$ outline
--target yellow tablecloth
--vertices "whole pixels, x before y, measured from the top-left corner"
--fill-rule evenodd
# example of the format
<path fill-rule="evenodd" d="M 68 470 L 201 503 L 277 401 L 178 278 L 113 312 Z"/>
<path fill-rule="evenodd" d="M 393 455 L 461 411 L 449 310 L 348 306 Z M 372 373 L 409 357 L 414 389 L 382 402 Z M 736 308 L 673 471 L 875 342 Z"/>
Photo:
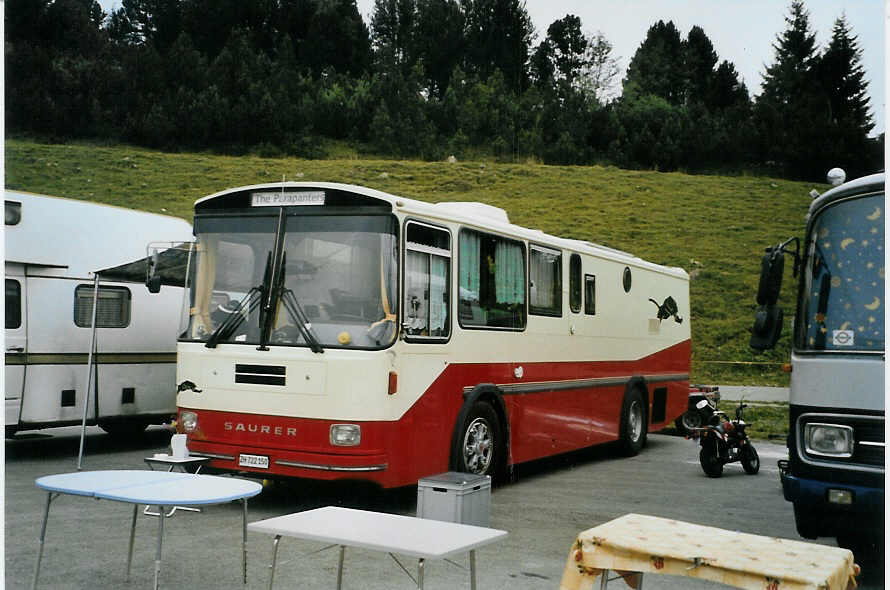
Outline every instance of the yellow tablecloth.
<path fill-rule="evenodd" d="M 856 587 L 855 578 L 859 571 L 849 550 L 803 542 L 736 532 L 647 515 L 629 514 L 580 533 L 570 551 L 559 590 L 589 590 L 602 571 L 654 573 L 693 577 L 751 590 L 845 590 Z M 631 575 L 624 577 L 631 586 Z"/>

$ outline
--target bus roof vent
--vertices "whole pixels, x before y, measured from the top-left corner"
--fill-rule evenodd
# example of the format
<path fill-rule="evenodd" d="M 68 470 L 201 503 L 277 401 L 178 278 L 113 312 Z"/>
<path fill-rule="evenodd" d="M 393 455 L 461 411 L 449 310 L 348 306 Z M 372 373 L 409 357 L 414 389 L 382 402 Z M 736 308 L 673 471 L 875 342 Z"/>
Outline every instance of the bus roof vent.
<path fill-rule="evenodd" d="M 477 202 L 441 202 L 434 205 L 439 208 L 444 209 L 454 214 L 462 215 L 473 218 L 479 218 L 495 222 L 506 224 L 510 224 L 506 211 L 502 209 L 488 204 Z"/>

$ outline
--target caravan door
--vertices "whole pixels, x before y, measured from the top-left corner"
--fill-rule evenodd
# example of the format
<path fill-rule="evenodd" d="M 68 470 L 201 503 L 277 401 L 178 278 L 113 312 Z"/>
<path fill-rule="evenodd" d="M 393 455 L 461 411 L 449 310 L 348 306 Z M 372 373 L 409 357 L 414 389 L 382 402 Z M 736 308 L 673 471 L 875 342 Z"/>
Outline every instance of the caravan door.
<path fill-rule="evenodd" d="M 21 401 L 25 378 L 27 345 L 26 330 L 26 284 L 23 267 L 19 265 L 7 265 L 5 283 L 5 424 L 8 428 L 17 425 L 20 417 Z"/>

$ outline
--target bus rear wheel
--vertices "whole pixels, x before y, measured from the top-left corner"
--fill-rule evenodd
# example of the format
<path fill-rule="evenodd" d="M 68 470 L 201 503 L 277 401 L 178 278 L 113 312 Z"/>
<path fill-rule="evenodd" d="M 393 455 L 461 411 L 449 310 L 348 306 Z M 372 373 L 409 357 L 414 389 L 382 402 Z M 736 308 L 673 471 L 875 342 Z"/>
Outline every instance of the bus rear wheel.
<path fill-rule="evenodd" d="M 105 420 L 99 421 L 97 425 L 104 431 L 112 437 L 123 438 L 129 436 L 141 435 L 145 431 L 148 426 L 148 421 L 141 419 L 121 419 Z"/>
<path fill-rule="evenodd" d="M 633 389 L 625 396 L 621 410 L 619 428 L 619 439 L 623 453 L 628 456 L 635 456 L 645 446 L 648 428 L 646 406 L 643 395 L 639 389 Z"/>
<path fill-rule="evenodd" d="M 488 475 L 494 477 L 499 473 L 504 457 L 504 447 L 500 424 L 496 414 L 491 405 L 483 402 L 476 402 L 472 407 L 459 431 L 458 448 L 455 467 L 457 471 L 479 475 Z"/>

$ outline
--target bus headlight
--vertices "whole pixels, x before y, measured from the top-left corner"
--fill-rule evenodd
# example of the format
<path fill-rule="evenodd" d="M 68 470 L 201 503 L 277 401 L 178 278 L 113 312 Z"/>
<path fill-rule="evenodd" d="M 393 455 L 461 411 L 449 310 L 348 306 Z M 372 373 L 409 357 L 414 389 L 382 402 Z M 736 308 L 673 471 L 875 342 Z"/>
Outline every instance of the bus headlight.
<path fill-rule="evenodd" d="M 852 457 L 854 448 L 853 428 L 849 426 L 818 423 L 810 423 L 805 425 L 804 434 L 805 451 L 809 454 L 842 458 Z"/>
<path fill-rule="evenodd" d="M 349 424 L 333 424 L 330 428 L 330 443 L 335 446 L 356 446 L 360 444 L 361 440 L 361 431 L 359 425 Z"/>
<path fill-rule="evenodd" d="M 180 415 L 180 423 L 182 428 L 185 433 L 191 433 L 195 431 L 197 427 L 198 421 L 198 417 L 195 412 L 187 411 L 182 411 Z"/>

